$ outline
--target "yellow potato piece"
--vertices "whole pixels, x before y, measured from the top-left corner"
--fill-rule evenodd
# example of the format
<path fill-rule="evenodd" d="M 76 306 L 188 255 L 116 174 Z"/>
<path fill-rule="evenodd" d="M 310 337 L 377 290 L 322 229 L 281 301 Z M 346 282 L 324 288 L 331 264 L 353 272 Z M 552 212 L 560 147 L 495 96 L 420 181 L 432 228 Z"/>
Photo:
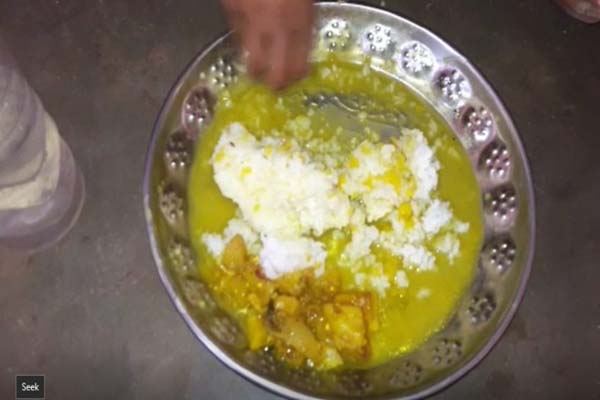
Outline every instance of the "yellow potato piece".
<path fill-rule="evenodd" d="M 289 316 L 293 316 L 297 313 L 299 305 L 299 301 L 295 297 L 282 295 L 277 297 L 274 302 L 275 310 L 283 313 Z"/>
<path fill-rule="evenodd" d="M 231 271 L 235 271 L 241 269 L 247 260 L 247 251 L 245 243 L 243 239 L 240 235 L 237 235 L 231 239 L 225 248 L 223 252 L 222 259 L 222 263 L 224 267 Z"/>
<path fill-rule="evenodd" d="M 365 357 L 368 353 L 367 328 L 364 319 L 363 313 L 361 309 L 354 306 L 333 304 L 329 303 L 324 306 L 324 314 L 329 324 L 333 336 L 333 340 L 336 348 L 342 352 L 347 351 L 358 357 Z"/>
<path fill-rule="evenodd" d="M 287 344 L 295 349 L 309 359 L 314 361 L 320 359 L 321 355 L 321 345 L 307 326 L 299 320 L 292 318 L 282 318 L 281 325 L 281 329 L 277 336 Z"/>
<path fill-rule="evenodd" d="M 246 321 L 246 331 L 250 349 L 255 350 L 263 347 L 267 344 L 268 334 L 263 322 L 259 316 L 253 315 L 249 315 Z"/>

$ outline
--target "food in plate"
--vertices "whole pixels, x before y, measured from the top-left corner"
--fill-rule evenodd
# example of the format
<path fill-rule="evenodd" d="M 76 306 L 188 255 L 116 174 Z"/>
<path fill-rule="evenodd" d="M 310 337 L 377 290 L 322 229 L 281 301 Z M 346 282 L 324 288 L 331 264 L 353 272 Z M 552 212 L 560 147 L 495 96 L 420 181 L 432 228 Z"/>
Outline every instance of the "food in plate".
<path fill-rule="evenodd" d="M 189 184 L 190 228 L 202 278 L 206 281 L 217 301 L 243 327 L 250 349 L 270 352 L 291 366 L 327 370 L 337 368 L 367 368 L 411 351 L 444 326 L 472 278 L 482 238 L 481 200 L 467 154 L 441 118 L 406 86 L 372 70 L 333 58 L 316 63 L 310 76 L 284 92 L 274 93 L 259 85 L 242 80 L 221 95 L 213 122 L 199 138 Z M 382 136 L 380 128 L 392 119 L 395 135 Z M 327 109 L 333 105 L 350 115 L 333 118 Z M 408 118 L 390 118 L 400 109 Z M 323 100 L 319 105 L 307 100 L 316 96 Z"/>

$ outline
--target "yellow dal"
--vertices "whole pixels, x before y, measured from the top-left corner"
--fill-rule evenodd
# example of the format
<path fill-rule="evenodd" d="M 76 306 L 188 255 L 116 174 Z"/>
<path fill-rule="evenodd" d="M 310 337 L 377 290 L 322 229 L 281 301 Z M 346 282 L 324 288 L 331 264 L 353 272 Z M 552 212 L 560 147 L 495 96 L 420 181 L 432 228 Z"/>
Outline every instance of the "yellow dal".
<path fill-rule="evenodd" d="M 274 130 L 285 133 L 284 125 L 299 115 L 308 115 L 300 94 L 326 92 L 363 95 L 390 109 L 400 110 L 409 116 L 411 126 L 424 132 L 430 145 L 437 141 L 436 157 L 441 163 L 437 193 L 441 199 L 450 203 L 456 218 L 471 225 L 469 231 L 460 237 L 460 254 L 450 266 L 444 257 L 436 257 L 436 271 L 406 271 L 410 286 L 402 291 L 394 287 L 378 305 L 380 329 L 371 336 L 371 357 L 366 363 L 352 367 L 366 367 L 380 363 L 413 350 L 425 341 L 429 336 L 443 328 L 472 279 L 482 239 L 482 215 L 479 189 L 467 155 L 444 121 L 420 98 L 404 85 L 369 69 L 337 60 L 330 59 L 315 64 L 309 77 L 280 93 L 275 93 L 261 85 L 243 80 L 222 94 L 213 121 L 198 141 L 189 184 L 189 224 L 193 245 L 198 255 L 200 274 L 211 287 L 221 276 L 201 241 L 203 233 L 222 232 L 235 212 L 235 204 L 221 194 L 214 180 L 210 157 L 222 131 L 232 122 L 239 122 L 258 137 L 271 134 Z M 333 128 L 318 112 L 311 117 L 312 129 L 326 136 Z M 243 315 L 236 312 L 236 304 L 223 304 L 224 299 L 216 299 L 244 325 Z M 328 252 L 339 253 L 343 247 L 342 243 L 328 243 Z M 420 289 L 429 289 L 431 294 L 425 299 L 416 298 Z M 392 263 L 400 261 L 384 254 L 378 254 L 381 261 Z M 352 276 L 344 276 L 344 282 L 352 282 Z M 433 123 L 438 129 L 430 129 Z"/>

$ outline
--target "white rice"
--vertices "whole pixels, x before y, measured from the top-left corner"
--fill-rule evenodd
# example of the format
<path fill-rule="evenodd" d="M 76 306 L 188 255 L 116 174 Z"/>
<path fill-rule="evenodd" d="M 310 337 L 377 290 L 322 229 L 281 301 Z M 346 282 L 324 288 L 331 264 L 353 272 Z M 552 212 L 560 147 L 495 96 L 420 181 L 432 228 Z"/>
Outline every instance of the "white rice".
<path fill-rule="evenodd" d="M 433 193 L 437 186 L 440 165 L 421 131 L 403 128 L 401 138 L 391 144 L 363 141 L 353 150 L 349 161 L 330 156 L 322 157 L 316 162 L 294 139 L 285 141 L 271 137 L 257 139 L 240 124 L 232 124 L 223 133 L 213 153 L 214 178 L 223 195 L 234 201 L 239 209 L 239 216 L 231 220 L 222 234 L 204 234 L 202 240 L 214 257 L 219 258 L 229 239 L 241 234 L 251 254 L 258 255 L 262 270 L 267 278 L 274 279 L 295 271 L 313 267 L 318 274 L 322 272 L 327 254 L 324 245 L 314 238 L 332 229 L 339 238 L 342 229 L 348 228 L 352 235 L 340 258 L 352 269 L 357 287 L 374 289 L 383 296 L 392 285 L 402 289 L 410 285 L 405 270 L 398 270 L 390 280 L 372 252 L 372 245 L 380 246 L 401 259 L 406 270 L 421 272 L 435 269 L 436 256 L 428 248 L 452 260 L 459 254 L 460 242 L 457 235 L 468 231 L 469 225 L 456 220 L 449 204 L 436 198 Z M 398 157 L 405 157 L 414 187 L 414 195 L 408 192 L 410 185 L 406 182 L 395 186 L 385 177 L 396 170 Z M 310 139 L 310 120 L 299 118 L 289 122 L 287 129 Z M 384 220 L 391 228 L 381 232 L 371 223 Z M 399 205 L 409 203 L 410 214 L 399 215 Z M 326 143 L 325 154 L 336 143 Z M 417 297 L 424 298 L 429 294 L 420 291 Z"/>

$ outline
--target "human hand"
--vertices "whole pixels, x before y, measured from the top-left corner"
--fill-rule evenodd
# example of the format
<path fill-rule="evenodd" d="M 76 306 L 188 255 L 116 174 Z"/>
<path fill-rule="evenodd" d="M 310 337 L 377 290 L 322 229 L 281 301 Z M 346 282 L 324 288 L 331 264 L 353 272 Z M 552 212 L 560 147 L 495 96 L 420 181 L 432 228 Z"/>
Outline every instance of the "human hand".
<path fill-rule="evenodd" d="M 237 32 L 242 47 L 247 53 L 247 65 L 250 75 L 266 83 L 275 89 L 279 89 L 304 76 L 308 69 L 308 59 L 312 43 L 312 33 L 314 13 L 313 0 L 221 0 L 225 9 L 230 24 L 233 30 Z"/>

